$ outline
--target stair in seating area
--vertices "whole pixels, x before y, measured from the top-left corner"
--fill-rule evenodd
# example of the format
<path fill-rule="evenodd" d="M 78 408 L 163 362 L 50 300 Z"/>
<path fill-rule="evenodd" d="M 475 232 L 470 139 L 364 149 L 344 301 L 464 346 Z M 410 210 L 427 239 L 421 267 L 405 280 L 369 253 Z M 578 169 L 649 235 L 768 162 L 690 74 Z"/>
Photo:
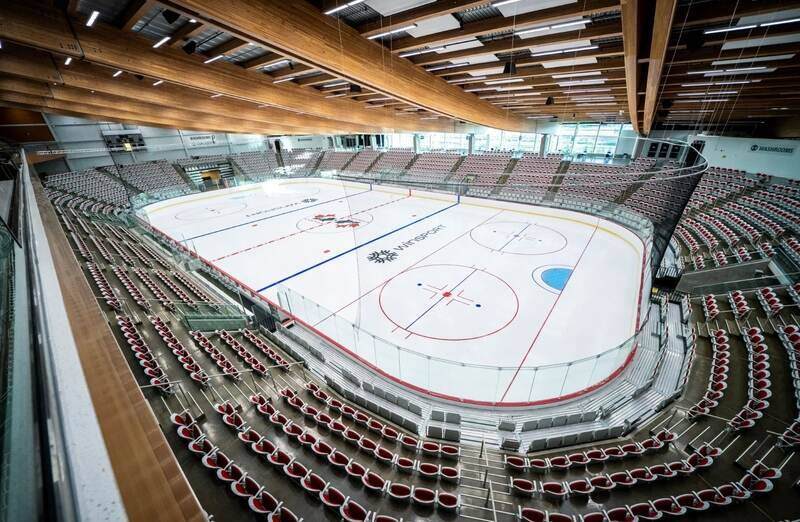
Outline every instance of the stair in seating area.
<path fill-rule="evenodd" d="M 520 158 L 511 158 L 509 162 L 506 166 L 503 172 L 506 174 L 508 174 L 512 173 Z"/>
<path fill-rule="evenodd" d="M 370 172 L 377 162 L 382 158 L 385 153 L 386 152 L 380 152 L 373 162 L 365 169 L 365 173 Z"/>
<path fill-rule="evenodd" d="M 116 167 L 103 166 L 99 167 L 96 167 L 96 170 L 109 177 L 121 183 L 126 189 L 128 191 L 134 194 L 138 194 L 142 192 L 141 190 L 136 187 L 132 185 L 122 178 L 123 177 L 116 172 Z"/>
<path fill-rule="evenodd" d="M 651 172 L 647 172 L 641 175 L 635 182 L 628 186 L 625 190 L 614 202 L 615 204 L 619 205 L 623 204 L 643 185 L 645 181 L 655 176 L 656 171 L 654 168 Z"/>
<path fill-rule="evenodd" d="M 313 165 L 309 169 L 309 174 L 312 174 L 316 172 L 319 167 L 320 163 L 321 163 L 324 156 L 324 153 L 322 153 L 317 156 L 316 160 Z"/>
<path fill-rule="evenodd" d="M 342 172 L 346 171 L 348 166 L 352 163 L 355 158 L 359 155 L 360 151 L 352 155 L 341 168 L 339 171 Z"/>
<path fill-rule="evenodd" d="M 553 201 L 563 181 L 568 169 L 572 162 L 568 160 L 562 160 L 557 168 L 556 173 L 552 181 L 552 186 L 548 190 L 544 198 L 545 201 Z"/>
<path fill-rule="evenodd" d="M 511 175 L 505 173 L 499 177 L 496 185 L 492 188 L 491 195 L 497 195 L 501 191 L 503 187 L 507 182 Z"/>

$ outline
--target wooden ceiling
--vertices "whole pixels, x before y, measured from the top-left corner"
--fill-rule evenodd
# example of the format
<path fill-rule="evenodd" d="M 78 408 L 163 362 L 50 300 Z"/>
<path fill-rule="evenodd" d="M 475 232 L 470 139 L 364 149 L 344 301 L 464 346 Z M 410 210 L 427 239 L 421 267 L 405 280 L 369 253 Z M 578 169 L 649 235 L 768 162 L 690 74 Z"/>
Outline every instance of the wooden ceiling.
<path fill-rule="evenodd" d="M 29 1 L 7 0 L 0 5 L 0 105 L 144 124 L 266 134 L 329 134 L 420 131 L 461 132 L 475 124 L 512 131 L 534 131 L 538 121 L 630 121 L 639 133 L 674 125 L 709 125 L 800 114 L 800 56 L 800 0 L 733 2 L 722 0 L 483 0 L 418 0 L 408 9 L 389 14 L 386 0 L 101 0 Z M 87 27 L 94 11 L 98 19 Z"/>

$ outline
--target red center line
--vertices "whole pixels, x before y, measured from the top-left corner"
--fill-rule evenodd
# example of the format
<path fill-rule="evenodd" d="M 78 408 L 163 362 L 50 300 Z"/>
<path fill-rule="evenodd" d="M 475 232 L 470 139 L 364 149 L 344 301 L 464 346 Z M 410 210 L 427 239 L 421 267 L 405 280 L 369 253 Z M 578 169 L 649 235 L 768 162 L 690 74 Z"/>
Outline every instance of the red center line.
<path fill-rule="evenodd" d="M 490 216 L 485 220 L 479 223 L 443 245 L 439 248 L 426 255 L 396 274 L 386 279 L 371 289 L 341 307 L 312 325 L 317 326 L 331 317 L 337 314 L 348 307 L 362 299 L 366 296 L 384 285 L 393 278 L 409 270 L 423 261 L 471 232 L 478 227 L 486 223 L 500 215 L 504 211 L 502 210 Z M 436 297 L 434 294 L 431 298 Z"/>
<path fill-rule="evenodd" d="M 595 226 L 589 239 L 583 249 L 574 266 L 570 277 L 558 295 L 537 332 L 523 358 L 515 372 L 504 393 L 499 402 L 503 402 L 526 360 L 548 321 L 552 313 L 555 309 L 561 297 L 564 293 L 569 282 L 575 274 L 581 260 L 588 249 L 588 247 L 595 235 L 599 225 L 599 221 Z"/>
<path fill-rule="evenodd" d="M 305 229 L 301 230 L 261 243 L 236 251 L 211 260 L 215 262 L 268 245 L 275 242 L 307 232 L 335 223 L 335 221 L 330 221 Z M 342 217 L 344 218 L 348 218 L 397 202 L 410 197 L 411 196 L 405 196 L 394 200 L 392 200 Z"/>

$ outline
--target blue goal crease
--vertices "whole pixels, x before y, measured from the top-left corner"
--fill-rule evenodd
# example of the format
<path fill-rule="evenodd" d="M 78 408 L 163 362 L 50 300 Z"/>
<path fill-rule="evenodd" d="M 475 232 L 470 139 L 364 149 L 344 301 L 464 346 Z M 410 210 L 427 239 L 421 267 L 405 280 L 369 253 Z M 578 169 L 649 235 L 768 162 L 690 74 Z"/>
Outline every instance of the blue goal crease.
<path fill-rule="evenodd" d="M 267 220 L 285 215 L 302 210 L 304 210 L 325 204 L 348 198 L 365 193 L 370 192 L 371 188 L 367 190 L 344 196 L 302 207 L 277 214 L 234 225 L 217 230 L 184 239 L 183 241 L 189 241 L 195 239 L 204 237 L 254 223 Z"/>
<path fill-rule="evenodd" d="M 297 272 L 282 279 L 256 290 L 261 292 L 305 273 L 327 263 L 377 241 L 420 222 L 436 215 L 457 206 L 460 202 L 456 202 L 451 205 L 392 230 L 361 244 L 355 246 L 347 250 L 304 269 Z"/>

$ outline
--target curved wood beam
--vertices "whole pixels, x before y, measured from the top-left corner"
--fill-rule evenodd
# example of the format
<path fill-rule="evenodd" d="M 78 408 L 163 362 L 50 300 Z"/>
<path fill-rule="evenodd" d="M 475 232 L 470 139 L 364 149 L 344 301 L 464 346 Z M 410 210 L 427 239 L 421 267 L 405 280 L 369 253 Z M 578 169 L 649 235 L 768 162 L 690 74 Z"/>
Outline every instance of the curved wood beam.
<path fill-rule="evenodd" d="M 621 7 L 623 33 L 624 63 L 626 78 L 626 86 L 628 111 L 631 116 L 631 124 L 637 135 L 640 131 L 638 119 L 638 71 L 639 67 L 638 60 L 639 34 L 639 0 L 621 0 Z"/>
<path fill-rule="evenodd" d="M 274 84 L 265 75 L 247 71 L 235 65 L 220 61 L 204 65 L 200 56 L 189 56 L 179 50 L 164 47 L 153 49 L 151 41 L 99 23 L 89 29 L 83 24 L 69 24 L 63 12 L 43 6 L 31 6 L 16 0 L 0 2 L 0 38 L 25 45 L 84 59 L 91 62 L 163 80 L 212 93 L 222 93 L 231 97 L 339 121 L 345 121 L 361 125 L 372 125 L 386 131 L 453 131 L 453 122 L 440 122 L 412 117 L 399 117 L 391 111 L 378 109 L 369 110 L 355 102 L 338 98 L 328 99 L 312 89 L 283 84 Z"/>
<path fill-rule="evenodd" d="M 532 127 L 525 119 L 516 117 L 481 101 L 409 62 L 390 53 L 381 45 L 363 37 L 354 29 L 321 12 L 304 0 L 230 0 L 223 2 L 212 0 L 164 0 L 167 4 L 192 16 L 209 22 L 240 38 L 256 42 L 310 66 L 413 105 L 425 108 L 433 112 L 468 122 L 511 131 L 527 131 Z"/>
<path fill-rule="evenodd" d="M 648 68 L 643 119 L 643 135 L 649 135 L 653 125 L 658 101 L 662 72 L 673 21 L 677 0 L 656 0 L 652 32 L 652 40 L 650 48 L 650 57 Z"/>

